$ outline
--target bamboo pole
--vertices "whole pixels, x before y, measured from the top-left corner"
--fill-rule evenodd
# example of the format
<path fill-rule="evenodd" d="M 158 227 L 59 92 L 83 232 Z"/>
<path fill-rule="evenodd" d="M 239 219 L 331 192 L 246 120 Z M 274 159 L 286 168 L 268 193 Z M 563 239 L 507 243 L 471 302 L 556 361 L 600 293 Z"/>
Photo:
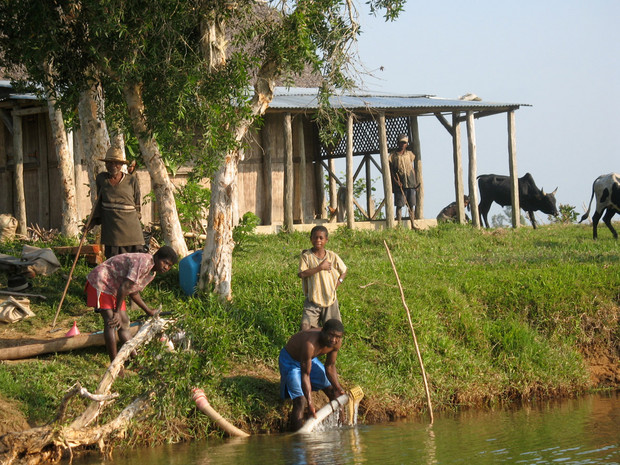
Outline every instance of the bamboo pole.
<path fill-rule="evenodd" d="M 401 282 L 397 271 L 389 248 L 386 241 L 384 239 L 384 244 L 399 286 L 402 302 L 407 314 L 408 320 L 412 335 L 418 359 L 420 366 L 424 384 L 427 400 L 431 422 L 431 425 L 434 421 L 434 419 L 430 394 L 427 379 L 423 362 L 412 321 L 409 309 L 406 303 Z"/>

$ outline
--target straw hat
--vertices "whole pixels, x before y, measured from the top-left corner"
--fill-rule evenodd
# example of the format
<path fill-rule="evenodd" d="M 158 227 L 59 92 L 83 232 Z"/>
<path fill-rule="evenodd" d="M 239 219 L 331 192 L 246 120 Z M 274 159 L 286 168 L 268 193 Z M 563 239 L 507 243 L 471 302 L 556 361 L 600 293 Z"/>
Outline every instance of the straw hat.
<path fill-rule="evenodd" d="M 98 160 L 108 162 L 119 162 L 127 164 L 125 157 L 124 151 L 119 148 L 120 147 L 111 146 L 106 153 L 106 157 Z"/>

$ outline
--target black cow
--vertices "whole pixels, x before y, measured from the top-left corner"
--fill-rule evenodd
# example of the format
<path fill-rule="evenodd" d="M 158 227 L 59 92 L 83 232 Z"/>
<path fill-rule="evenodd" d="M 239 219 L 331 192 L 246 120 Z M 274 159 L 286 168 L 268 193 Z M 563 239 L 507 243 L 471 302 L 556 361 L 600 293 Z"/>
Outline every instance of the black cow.
<path fill-rule="evenodd" d="M 620 213 L 620 175 L 613 173 L 608 174 L 599 176 L 593 183 L 592 194 L 588 208 L 586 212 L 582 217 L 579 222 L 580 223 L 587 219 L 589 215 L 593 197 L 596 195 L 596 210 L 592 217 L 593 227 L 593 238 L 597 240 L 597 229 L 598 223 L 602 215 L 606 211 L 603 221 L 612 233 L 616 240 L 618 235 L 611 222 L 612 217 L 617 213 Z"/>
<path fill-rule="evenodd" d="M 477 176 L 480 195 L 479 211 L 481 219 L 487 228 L 489 227 L 487 216 L 492 203 L 495 202 L 502 206 L 512 206 L 510 182 L 510 177 L 500 175 L 489 174 Z M 524 176 L 518 179 L 519 200 L 520 206 L 523 210 L 527 212 L 534 229 L 536 229 L 536 224 L 534 215 L 534 211 L 541 211 L 544 213 L 557 216 L 558 212 L 556 205 L 555 195 L 557 188 L 551 194 L 545 194 L 544 190 L 538 189 L 530 173 L 526 173 Z"/>

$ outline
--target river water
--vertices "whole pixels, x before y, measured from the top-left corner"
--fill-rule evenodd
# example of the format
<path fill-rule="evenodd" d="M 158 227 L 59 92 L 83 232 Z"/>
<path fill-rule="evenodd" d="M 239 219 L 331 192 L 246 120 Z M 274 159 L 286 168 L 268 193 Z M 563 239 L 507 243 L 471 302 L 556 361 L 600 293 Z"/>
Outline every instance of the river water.
<path fill-rule="evenodd" d="M 482 464 L 620 464 L 620 391 L 559 401 L 534 402 L 517 408 L 488 411 L 471 410 L 455 413 L 437 413 L 432 427 L 422 419 L 374 425 L 336 428 L 326 431 L 304 435 L 259 435 L 244 439 L 213 440 L 134 451 L 126 455 L 116 452 L 112 460 L 105 461 L 95 456 L 74 460 L 75 465 L 113 464 L 119 465 L 153 464 L 194 465 L 265 464 L 273 465 L 372 464 Z"/>

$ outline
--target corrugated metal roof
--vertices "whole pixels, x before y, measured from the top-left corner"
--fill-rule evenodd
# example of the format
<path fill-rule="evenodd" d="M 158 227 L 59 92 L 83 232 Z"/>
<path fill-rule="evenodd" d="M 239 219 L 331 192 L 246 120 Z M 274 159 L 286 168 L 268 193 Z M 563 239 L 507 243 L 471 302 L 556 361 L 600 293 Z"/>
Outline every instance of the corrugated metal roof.
<path fill-rule="evenodd" d="M 368 111 L 387 110 L 421 110 L 436 111 L 459 110 L 463 111 L 470 110 L 478 111 L 489 110 L 515 109 L 521 106 L 531 106 L 527 104 L 489 102 L 473 100 L 445 99 L 426 94 L 416 94 L 408 95 L 371 93 L 359 91 L 330 97 L 330 104 L 335 108 L 343 108 L 351 110 L 364 110 Z M 318 109 L 317 89 L 289 88 L 279 87 L 275 89 L 274 96 L 269 108 L 275 110 Z"/>
<path fill-rule="evenodd" d="M 10 92 L 13 88 L 9 80 L 0 80 L 0 101 L 13 100 L 17 99 L 26 100 L 37 100 L 38 98 L 37 96 L 31 93 L 25 94 L 21 94 Z"/>

